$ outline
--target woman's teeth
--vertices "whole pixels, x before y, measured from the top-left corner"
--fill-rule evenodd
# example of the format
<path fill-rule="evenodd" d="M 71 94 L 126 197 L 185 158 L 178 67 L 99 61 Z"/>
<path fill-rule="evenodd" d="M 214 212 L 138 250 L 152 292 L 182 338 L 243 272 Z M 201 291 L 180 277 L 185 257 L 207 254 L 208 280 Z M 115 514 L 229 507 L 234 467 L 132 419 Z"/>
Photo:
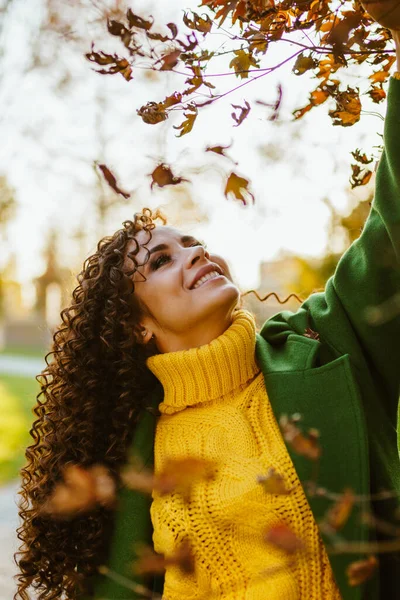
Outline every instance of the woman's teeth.
<path fill-rule="evenodd" d="M 193 289 L 195 289 L 210 279 L 220 276 L 220 273 L 216 271 L 213 271 L 211 272 L 199 279 L 193 287 Z"/>

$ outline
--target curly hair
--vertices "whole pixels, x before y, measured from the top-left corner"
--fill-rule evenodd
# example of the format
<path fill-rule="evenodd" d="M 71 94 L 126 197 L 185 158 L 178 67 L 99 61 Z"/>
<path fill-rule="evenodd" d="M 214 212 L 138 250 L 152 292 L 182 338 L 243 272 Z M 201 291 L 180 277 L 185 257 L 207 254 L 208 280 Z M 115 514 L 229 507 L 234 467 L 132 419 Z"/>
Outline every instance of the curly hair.
<path fill-rule="evenodd" d="M 46 357 L 46 367 L 36 378 L 41 387 L 34 410 L 36 418 L 29 433 L 35 442 L 26 449 L 26 466 L 21 470 L 22 482 L 20 494 L 19 513 L 22 523 L 18 530 L 18 537 L 22 544 L 14 557 L 19 569 L 17 591 L 13 600 L 30 600 L 26 590 L 31 587 L 37 590 L 39 600 L 77 597 L 78 592 L 85 591 L 85 584 L 107 555 L 114 518 L 113 509 L 99 505 L 88 513 L 78 513 L 68 520 L 53 519 L 40 509 L 59 481 L 66 466 L 76 464 L 86 468 L 100 463 L 107 467 L 116 483 L 120 482 L 118 473 L 125 460 L 139 412 L 146 408 L 146 400 L 158 382 L 145 363 L 147 357 L 157 352 L 154 342 L 140 343 L 140 319 L 144 308 L 135 296 L 132 275 L 140 267 L 135 258 L 140 248 L 135 236 L 143 228 L 149 233 L 149 240 L 157 218 L 166 221 L 160 212 L 145 208 L 112 236 L 103 238 L 97 245 L 97 251 L 86 260 L 78 277 L 78 285 L 73 292 L 71 305 L 61 312 L 61 323 L 53 338 L 52 350 Z M 134 251 L 126 254 L 127 245 L 132 239 L 136 244 Z M 130 271 L 127 267 L 127 255 L 135 265 Z"/>

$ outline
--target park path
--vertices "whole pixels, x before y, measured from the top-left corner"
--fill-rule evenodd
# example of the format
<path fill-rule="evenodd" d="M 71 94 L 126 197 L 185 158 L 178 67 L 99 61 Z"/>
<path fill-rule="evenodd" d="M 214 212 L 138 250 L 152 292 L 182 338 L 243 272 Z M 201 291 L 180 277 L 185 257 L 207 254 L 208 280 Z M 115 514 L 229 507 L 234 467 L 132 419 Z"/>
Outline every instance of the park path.
<path fill-rule="evenodd" d="M 17 571 L 13 561 L 13 554 L 17 549 L 19 542 L 16 536 L 16 530 L 19 521 L 18 516 L 18 511 L 16 503 L 19 481 L 0 487 L 0 600 L 12 600 L 16 587 L 13 577 Z M 0 381 L 1 379 L 1 374 L 26 377 L 33 377 L 41 372 L 45 364 L 44 360 L 30 357 L 24 357 L 8 355 L 0 355 Z"/>
<path fill-rule="evenodd" d="M 44 359 L 3 354 L 4 355 L 0 355 L 0 374 L 21 376 L 26 377 L 33 377 L 41 372 L 45 365 Z"/>
<path fill-rule="evenodd" d="M 0 600 L 12 600 L 16 587 L 13 578 L 16 572 L 16 567 L 13 562 L 13 555 L 17 548 L 19 543 L 16 537 L 16 529 L 18 525 L 18 515 L 16 503 L 17 493 L 19 484 L 14 482 L 0 488 Z"/>

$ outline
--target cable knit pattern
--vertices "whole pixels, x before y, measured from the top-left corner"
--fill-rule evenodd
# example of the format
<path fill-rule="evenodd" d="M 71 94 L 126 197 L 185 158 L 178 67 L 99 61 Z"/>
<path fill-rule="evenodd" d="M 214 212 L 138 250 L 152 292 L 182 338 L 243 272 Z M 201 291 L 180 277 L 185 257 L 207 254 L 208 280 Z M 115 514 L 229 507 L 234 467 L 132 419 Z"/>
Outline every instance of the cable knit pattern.
<path fill-rule="evenodd" d="M 196 570 L 190 576 L 177 567 L 169 567 L 165 574 L 164 600 L 267 600 L 340 600 L 340 594 L 334 581 L 327 555 L 310 508 L 283 440 L 266 392 L 264 379 L 255 359 L 255 321 L 250 312 L 241 309 L 235 313 L 233 323 L 223 334 L 209 344 L 194 349 L 157 355 L 148 359 L 147 364 L 164 386 L 164 400 L 159 406 L 162 414 L 157 424 L 155 443 L 155 473 L 161 472 L 168 458 L 194 457 L 215 461 L 218 466 L 216 479 L 195 484 L 189 502 L 184 502 L 178 493 L 162 496 L 154 491 L 151 514 L 154 529 L 153 540 L 156 551 L 168 555 L 174 552 L 187 535 L 194 551 Z M 263 533 L 269 526 L 285 522 L 305 543 L 307 551 L 295 553 L 293 565 L 288 566 L 288 555 L 263 541 Z M 257 481 L 257 476 L 265 473 L 272 466 L 284 477 L 288 488 L 293 488 L 289 495 L 269 495 Z"/>

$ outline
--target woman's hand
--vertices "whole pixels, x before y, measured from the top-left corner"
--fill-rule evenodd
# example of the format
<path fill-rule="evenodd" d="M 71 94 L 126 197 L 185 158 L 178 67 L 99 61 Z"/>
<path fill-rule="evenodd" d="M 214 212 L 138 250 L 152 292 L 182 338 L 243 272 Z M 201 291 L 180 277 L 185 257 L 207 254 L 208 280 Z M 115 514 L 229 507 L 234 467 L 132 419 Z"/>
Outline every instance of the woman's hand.
<path fill-rule="evenodd" d="M 394 30 L 390 29 L 392 36 L 395 43 L 397 62 L 397 71 L 399 71 L 400 73 L 400 31 L 398 30 Z"/>

